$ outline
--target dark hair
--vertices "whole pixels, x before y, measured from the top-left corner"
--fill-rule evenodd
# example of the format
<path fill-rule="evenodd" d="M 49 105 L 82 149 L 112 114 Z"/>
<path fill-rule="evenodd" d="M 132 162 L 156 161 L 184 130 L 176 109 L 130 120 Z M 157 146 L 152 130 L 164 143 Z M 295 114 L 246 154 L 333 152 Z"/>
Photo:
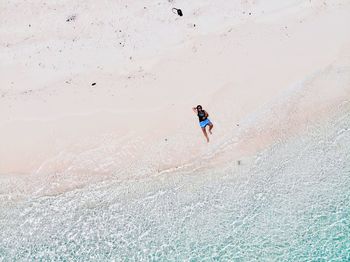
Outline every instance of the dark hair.
<path fill-rule="evenodd" d="M 202 106 L 201 105 L 197 105 L 196 109 L 197 107 L 197 110 L 201 110 L 202 108 Z"/>

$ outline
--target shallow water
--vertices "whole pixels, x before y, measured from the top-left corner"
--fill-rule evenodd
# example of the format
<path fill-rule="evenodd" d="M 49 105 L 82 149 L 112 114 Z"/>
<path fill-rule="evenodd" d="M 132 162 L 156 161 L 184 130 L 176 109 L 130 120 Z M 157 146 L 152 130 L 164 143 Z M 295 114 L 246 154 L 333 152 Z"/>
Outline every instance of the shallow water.
<path fill-rule="evenodd" d="M 152 176 L 119 181 L 113 180 L 63 194 L 49 197 L 39 197 L 15 203 L 9 202 L 0 208 L 0 261 L 103 261 L 107 260 L 124 261 L 215 261 L 350 261 L 350 255 L 350 116 L 345 109 L 341 114 L 308 128 L 307 134 L 280 141 L 258 155 L 251 161 L 243 162 L 238 167 L 236 163 L 227 163 L 219 168 L 205 167 L 174 171 Z"/>

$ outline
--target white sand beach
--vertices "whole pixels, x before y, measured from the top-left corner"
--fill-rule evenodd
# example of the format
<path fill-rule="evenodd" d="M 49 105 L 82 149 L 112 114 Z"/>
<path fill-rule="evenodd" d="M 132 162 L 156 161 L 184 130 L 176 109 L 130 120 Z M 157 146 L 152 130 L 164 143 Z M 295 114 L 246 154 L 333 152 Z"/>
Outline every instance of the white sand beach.
<path fill-rule="evenodd" d="M 224 0 L 208 1 L 161 0 L 157 1 L 105 0 L 45 0 L 27 1 L 12 0 L 0 2 L 0 261 L 183 261 L 349 261 L 350 146 L 349 119 L 350 101 L 350 0 Z M 209 144 L 205 139 L 191 108 L 199 104 L 207 111 L 214 127 Z M 172 8 L 181 8 L 183 16 L 178 15 Z"/>
<path fill-rule="evenodd" d="M 166 140 L 173 146 L 163 153 L 172 160 L 166 165 L 175 166 L 194 158 L 208 149 L 191 108 L 200 103 L 209 111 L 216 128 L 211 143 L 219 143 L 238 129 L 237 125 L 251 115 L 259 112 L 263 106 L 270 104 L 288 90 L 315 77 L 326 84 L 314 86 L 307 95 L 312 100 L 312 104 L 305 98 L 297 107 L 304 123 L 299 121 L 292 125 L 297 129 L 318 114 L 341 101 L 349 99 L 348 79 L 342 82 L 337 81 L 338 74 L 330 72 L 331 80 L 324 76 L 330 71 L 349 67 L 349 47 L 350 39 L 347 29 L 350 22 L 348 1 L 270 1 L 266 3 L 255 1 L 219 2 L 149 1 L 141 3 L 122 1 L 117 3 L 88 1 L 63 2 L 59 4 L 43 1 L 23 3 L 12 1 L 1 5 L 1 55 L 0 152 L 0 174 L 24 174 L 61 172 L 73 166 L 59 158 L 64 154 L 79 155 L 103 144 L 113 148 L 111 152 L 104 152 L 97 162 L 108 157 L 110 165 L 117 167 L 131 158 L 135 161 L 144 154 L 149 155 L 151 147 Z M 276 139 L 266 132 L 264 139 L 258 135 L 252 138 L 264 147 Z M 172 7 L 182 8 L 185 15 L 181 17 L 171 12 Z M 248 145 L 254 154 L 255 148 L 250 141 L 241 140 L 242 145 Z M 162 161 L 156 154 L 151 160 L 157 162 Z M 287 123 L 290 119 L 278 119 Z"/>
<path fill-rule="evenodd" d="M 0 103 L 0 173 L 6 177 L 35 175 L 35 181 L 41 173 L 45 178 L 62 174 L 77 183 L 87 180 L 99 180 L 126 171 L 132 167 L 149 173 L 177 167 L 196 160 L 204 154 L 214 154 L 215 148 L 227 143 L 227 137 L 236 137 L 237 145 L 231 148 L 232 159 L 254 154 L 279 139 L 303 128 L 317 116 L 331 112 L 335 106 L 350 99 L 348 70 L 350 36 L 347 32 L 350 22 L 349 1 L 333 1 L 239 1 L 235 2 L 221 1 L 205 1 L 189 3 L 185 1 L 146 1 L 142 3 L 126 1 L 114 3 L 107 1 L 66 1 L 59 4 L 46 1 L 1 3 L 1 47 L 0 72 L 2 81 Z M 191 107 L 201 103 L 209 113 L 215 127 L 210 144 L 206 145 Z M 272 110 L 264 119 L 251 125 L 244 124 L 267 109 Z M 305 84 L 309 85 L 298 98 L 287 98 L 290 92 Z M 184 16 L 180 17 L 172 12 L 173 7 L 182 8 Z M 289 102 L 278 105 L 280 100 Z"/>
<path fill-rule="evenodd" d="M 0 71 L 2 82 L 0 90 L 0 172 L 8 188 L 17 188 L 20 180 L 26 193 L 55 185 L 63 191 L 112 176 L 127 176 L 136 172 L 152 173 L 183 166 L 210 154 L 214 160 L 218 149 L 232 140 L 229 152 L 231 161 L 254 154 L 280 139 L 302 129 L 317 116 L 331 112 L 332 108 L 350 98 L 349 66 L 350 36 L 347 32 L 350 21 L 348 1 L 271 1 L 267 3 L 256 1 L 219 2 L 153 1 L 136 2 L 122 1 L 115 3 L 108 1 L 68 1 L 57 4 L 45 1 L 23 2 L 1 3 L 1 48 Z M 191 108 L 201 103 L 208 112 L 215 126 L 210 145 L 206 144 Z M 300 96 L 293 99 L 285 96 L 305 83 L 309 85 Z M 273 110 L 262 120 L 249 125 L 249 119 L 267 109 Z M 180 17 L 170 11 L 173 7 L 182 8 L 184 16 Z"/>

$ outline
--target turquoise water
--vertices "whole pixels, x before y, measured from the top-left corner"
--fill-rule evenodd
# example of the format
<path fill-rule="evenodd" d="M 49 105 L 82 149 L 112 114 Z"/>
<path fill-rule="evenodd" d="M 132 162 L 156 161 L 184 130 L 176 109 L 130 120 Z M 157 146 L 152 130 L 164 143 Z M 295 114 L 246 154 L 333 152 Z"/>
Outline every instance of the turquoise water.
<path fill-rule="evenodd" d="M 213 261 L 350 261 L 350 115 L 347 111 L 338 116 L 309 128 L 306 134 L 284 141 L 280 141 L 255 157 L 252 161 L 238 165 L 229 162 L 217 169 L 205 168 L 194 171 L 178 171 L 159 175 L 121 181 L 115 180 L 50 197 L 42 197 L 14 203 L 8 202 L 0 208 L 0 261 Z"/>

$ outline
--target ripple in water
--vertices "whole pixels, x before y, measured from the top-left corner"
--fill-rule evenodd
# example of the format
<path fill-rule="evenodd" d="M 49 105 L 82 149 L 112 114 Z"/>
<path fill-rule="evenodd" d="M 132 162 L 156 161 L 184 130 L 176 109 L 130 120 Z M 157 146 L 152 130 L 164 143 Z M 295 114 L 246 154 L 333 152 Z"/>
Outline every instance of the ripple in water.
<path fill-rule="evenodd" d="M 306 135 L 276 144 L 256 157 L 253 164 L 235 166 L 229 163 L 219 169 L 204 169 L 186 173 L 181 171 L 136 180 L 107 182 L 54 197 L 42 197 L 0 208 L 0 261 L 102 261 L 107 260 L 170 261 L 216 261 L 350 261 L 350 135 L 349 131 L 350 115 L 345 113 L 342 117 L 328 121 L 326 125 L 317 125 Z"/>

